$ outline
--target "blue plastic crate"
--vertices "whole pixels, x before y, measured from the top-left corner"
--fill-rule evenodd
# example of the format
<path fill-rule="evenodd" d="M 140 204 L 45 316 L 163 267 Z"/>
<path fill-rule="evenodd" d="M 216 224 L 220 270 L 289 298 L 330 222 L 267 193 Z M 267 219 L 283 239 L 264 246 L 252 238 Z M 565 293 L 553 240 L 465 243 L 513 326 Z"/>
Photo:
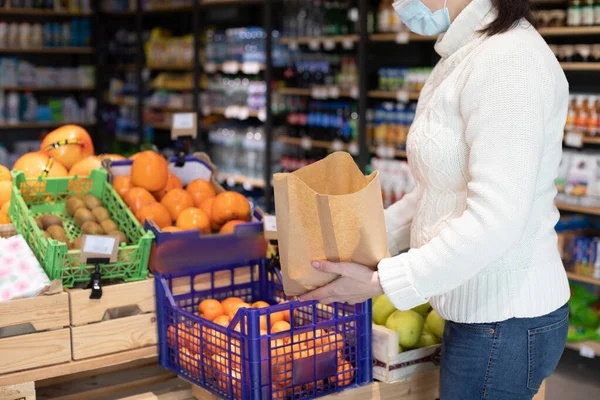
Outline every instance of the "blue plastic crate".
<path fill-rule="evenodd" d="M 371 301 L 355 305 L 336 303 L 330 306 L 321 305 L 314 301 L 294 301 L 278 304 L 284 297 L 282 286 L 274 274 L 265 270 L 266 259 L 260 259 L 253 262 L 224 267 L 220 266 L 199 270 L 156 275 L 156 290 L 160 364 L 193 383 L 225 399 L 311 399 L 372 382 Z M 239 297 L 250 304 L 259 300 L 266 301 L 273 306 L 257 309 L 240 309 L 227 328 L 198 316 L 198 304 L 205 299 L 224 299 L 232 296 Z M 269 329 L 261 334 L 261 322 L 268 328 L 272 318 L 281 318 L 281 313 L 288 313 L 292 318 L 291 330 L 274 333 Z"/>

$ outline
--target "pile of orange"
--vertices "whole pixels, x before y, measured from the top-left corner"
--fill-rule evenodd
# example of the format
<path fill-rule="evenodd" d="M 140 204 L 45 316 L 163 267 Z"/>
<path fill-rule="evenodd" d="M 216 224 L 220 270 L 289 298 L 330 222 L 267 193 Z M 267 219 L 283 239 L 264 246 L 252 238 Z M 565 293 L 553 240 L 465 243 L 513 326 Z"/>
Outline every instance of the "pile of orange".
<path fill-rule="evenodd" d="M 212 183 L 201 179 L 194 180 L 184 187 L 180 179 L 169 172 L 167 162 L 160 154 L 150 151 L 144 151 L 131 157 L 133 161 L 130 176 L 119 176 L 114 179 L 113 186 L 116 191 L 123 199 L 139 221 L 144 225 L 146 220 L 152 220 L 156 226 L 164 232 L 174 232 L 190 230 L 198 230 L 204 234 L 218 232 L 223 234 L 232 233 L 236 225 L 250 221 L 251 211 L 250 202 L 240 193 L 225 191 L 218 194 Z"/>
<path fill-rule="evenodd" d="M 0 165 L 0 225 L 6 224 L 10 224 L 11 221 L 8 215 L 8 209 L 10 205 L 12 186 L 12 177 L 9 170 L 5 166 Z"/>

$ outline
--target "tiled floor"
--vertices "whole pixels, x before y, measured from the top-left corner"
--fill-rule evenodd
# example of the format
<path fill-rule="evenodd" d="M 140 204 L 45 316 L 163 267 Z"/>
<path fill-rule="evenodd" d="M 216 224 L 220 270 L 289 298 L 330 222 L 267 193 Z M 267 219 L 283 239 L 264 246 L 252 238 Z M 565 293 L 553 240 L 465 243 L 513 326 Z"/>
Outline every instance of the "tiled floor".
<path fill-rule="evenodd" d="M 591 359 L 583 358 L 575 351 L 567 349 L 564 354 L 554 375 L 548 380 L 546 392 L 546 400 L 600 400 L 600 358 Z"/>

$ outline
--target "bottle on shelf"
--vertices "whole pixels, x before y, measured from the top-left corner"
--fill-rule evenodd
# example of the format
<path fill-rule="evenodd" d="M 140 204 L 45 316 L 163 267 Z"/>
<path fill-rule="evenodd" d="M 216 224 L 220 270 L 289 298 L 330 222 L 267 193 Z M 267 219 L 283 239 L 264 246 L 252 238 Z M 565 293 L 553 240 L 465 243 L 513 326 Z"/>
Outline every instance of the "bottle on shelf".
<path fill-rule="evenodd" d="M 581 25 L 587 26 L 591 26 L 594 25 L 595 21 L 594 14 L 594 0 L 584 0 L 584 2 L 581 8 Z"/>
<path fill-rule="evenodd" d="M 569 5 L 567 12 L 567 26 L 581 26 L 583 21 L 583 16 L 581 0 L 572 0 Z"/>

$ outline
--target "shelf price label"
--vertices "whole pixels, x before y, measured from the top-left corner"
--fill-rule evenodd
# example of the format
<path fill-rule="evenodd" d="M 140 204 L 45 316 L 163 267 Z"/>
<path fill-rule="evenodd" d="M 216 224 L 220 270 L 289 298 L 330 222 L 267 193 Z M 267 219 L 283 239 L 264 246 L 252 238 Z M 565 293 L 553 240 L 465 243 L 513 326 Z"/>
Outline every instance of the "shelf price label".
<path fill-rule="evenodd" d="M 332 145 L 331 146 L 333 151 L 343 151 L 344 149 L 344 144 L 341 140 L 337 139 L 336 139 L 332 141 Z"/>
<path fill-rule="evenodd" d="M 581 132 L 567 132 L 565 136 L 564 141 L 566 145 L 572 147 L 579 148 L 583 147 L 583 133 Z"/>
<path fill-rule="evenodd" d="M 205 71 L 210 74 L 217 72 L 217 67 L 216 63 L 212 62 L 209 62 L 205 64 Z"/>
<path fill-rule="evenodd" d="M 295 41 L 290 41 L 288 44 L 288 46 L 289 50 L 294 51 L 298 50 L 298 43 Z"/>
<path fill-rule="evenodd" d="M 222 69 L 224 73 L 229 74 L 237 74 L 239 71 L 239 64 L 235 61 L 227 61 L 223 63 Z"/>
<path fill-rule="evenodd" d="M 202 106 L 202 114 L 205 116 L 209 115 L 213 112 L 212 111 L 211 107 L 207 106 Z"/>
<path fill-rule="evenodd" d="M 312 140 L 308 137 L 304 137 L 301 139 L 300 146 L 305 150 L 310 150 L 312 147 Z"/>
<path fill-rule="evenodd" d="M 396 92 L 396 100 L 400 102 L 405 103 L 409 102 L 410 98 L 409 93 L 407 90 L 400 90 Z"/>
<path fill-rule="evenodd" d="M 357 22 L 359 19 L 359 13 L 358 8 L 354 7 L 356 8 L 350 8 L 352 9 L 348 10 L 348 19 L 353 22 Z"/>
<path fill-rule="evenodd" d="M 261 69 L 261 65 L 257 62 L 244 62 L 242 65 L 241 69 L 244 74 L 251 75 L 255 75 L 259 73 Z"/>
<path fill-rule="evenodd" d="M 593 359 L 596 355 L 594 350 L 592 347 L 584 345 L 583 344 L 580 348 L 579 352 L 580 356 L 587 358 Z"/>
<path fill-rule="evenodd" d="M 236 181 L 235 177 L 231 176 L 228 176 L 226 180 L 227 185 L 231 187 L 235 186 L 236 182 Z"/>
<path fill-rule="evenodd" d="M 350 38 L 346 38 L 342 41 L 342 45 L 343 49 L 348 50 L 350 50 L 354 48 L 354 41 Z"/>
<path fill-rule="evenodd" d="M 258 118 L 261 122 L 265 122 L 267 118 L 266 109 L 263 108 L 259 110 L 258 114 Z"/>
<path fill-rule="evenodd" d="M 180 137 L 189 136 L 193 138 L 197 138 L 197 117 L 196 113 L 175 113 L 172 118 L 171 137 L 172 140 L 175 140 Z"/>
<path fill-rule="evenodd" d="M 308 46 L 310 50 L 315 51 L 319 50 L 320 46 L 320 44 L 319 40 L 315 39 L 313 39 L 309 41 Z"/>
<path fill-rule="evenodd" d="M 336 86 L 330 86 L 328 90 L 328 97 L 331 98 L 336 99 L 340 97 L 340 91 L 338 87 Z"/>
<path fill-rule="evenodd" d="M 357 86 L 353 86 L 350 90 L 350 97 L 356 99 L 360 98 L 359 97 L 359 88 Z"/>
<path fill-rule="evenodd" d="M 407 32 L 398 32 L 396 36 L 395 40 L 397 44 L 405 44 L 409 43 L 410 39 L 409 33 Z"/>
<path fill-rule="evenodd" d="M 264 235 L 267 240 L 276 240 L 277 238 L 277 224 L 276 217 L 271 215 L 264 215 L 263 218 Z"/>
<path fill-rule="evenodd" d="M 328 50 L 328 51 L 336 49 L 335 48 L 335 41 L 331 39 L 326 39 L 325 41 L 324 39 L 323 46 L 324 50 Z"/>
<path fill-rule="evenodd" d="M 348 147 L 348 151 L 351 155 L 356 156 L 359 154 L 359 147 L 357 142 L 351 142 Z"/>
<path fill-rule="evenodd" d="M 233 119 L 238 117 L 240 107 L 236 106 L 229 106 L 225 109 L 224 116 L 227 118 Z"/>
<path fill-rule="evenodd" d="M 82 240 L 82 248 L 80 256 L 80 261 L 86 263 L 87 263 L 89 259 L 108 259 L 110 263 L 116 262 L 118 258 L 118 250 L 119 238 L 116 236 L 83 235 Z"/>
<path fill-rule="evenodd" d="M 328 91 L 328 87 L 316 86 L 311 89 L 311 97 L 315 99 L 327 99 L 329 94 Z"/>

